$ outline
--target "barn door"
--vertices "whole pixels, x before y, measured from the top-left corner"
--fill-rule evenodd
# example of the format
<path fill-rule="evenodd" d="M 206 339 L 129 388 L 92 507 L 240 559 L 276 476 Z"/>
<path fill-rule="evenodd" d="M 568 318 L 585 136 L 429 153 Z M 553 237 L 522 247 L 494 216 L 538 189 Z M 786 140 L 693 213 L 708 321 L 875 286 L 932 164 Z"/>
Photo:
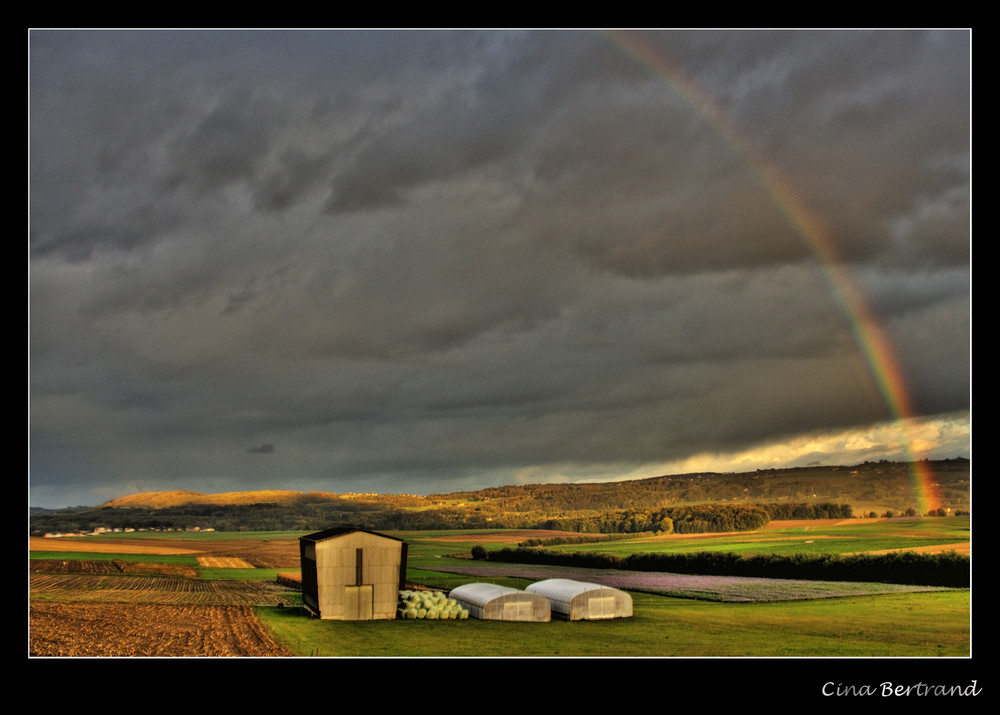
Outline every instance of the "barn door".
<path fill-rule="evenodd" d="M 373 620 L 374 606 L 374 596 L 373 585 L 345 586 L 345 619 L 350 620 Z"/>
<path fill-rule="evenodd" d="M 356 552 L 355 577 L 355 585 L 345 586 L 345 614 L 348 619 L 361 620 L 373 620 L 374 608 L 374 593 L 373 584 L 363 584 L 363 549 L 357 547 Z"/>

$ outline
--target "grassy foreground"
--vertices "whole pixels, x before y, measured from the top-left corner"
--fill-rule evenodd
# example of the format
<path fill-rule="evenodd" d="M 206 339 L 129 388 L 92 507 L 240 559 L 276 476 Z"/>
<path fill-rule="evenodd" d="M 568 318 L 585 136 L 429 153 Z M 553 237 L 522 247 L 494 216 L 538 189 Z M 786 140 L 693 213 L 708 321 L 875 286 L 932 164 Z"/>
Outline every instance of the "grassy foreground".
<path fill-rule="evenodd" d="M 765 604 L 730 604 L 633 593 L 635 617 L 605 621 L 518 623 L 480 620 L 341 622 L 304 618 L 299 608 L 260 608 L 257 613 L 277 638 L 297 655 L 328 657 L 820 657 L 964 657 L 970 656 L 969 590 Z"/>

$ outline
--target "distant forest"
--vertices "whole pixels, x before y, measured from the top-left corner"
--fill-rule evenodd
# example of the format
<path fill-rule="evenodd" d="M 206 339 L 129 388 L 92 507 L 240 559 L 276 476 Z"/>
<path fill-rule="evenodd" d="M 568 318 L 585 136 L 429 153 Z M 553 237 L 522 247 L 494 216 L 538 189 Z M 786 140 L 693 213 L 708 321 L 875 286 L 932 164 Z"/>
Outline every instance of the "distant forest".
<path fill-rule="evenodd" d="M 112 505 L 36 511 L 30 515 L 30 534 L 89 532 L 99 529 L 255 531 L 290 530 L 314 531 L 341 524 L 376 530 L 420 530 L 486 528 L 548 529 L 586 533 L 624 534 L 645 532 L 694 533 L 759 529 L 772 520 L 918 514 L 910 464 L 894 462 L 868 462 L 853 466 L 813 467 L 734 473 L 702 473 L 593 484 L 553 484 L 494 487 L 477 491 L 427 495 L 342 495 L 327 493 L 261 492 L 261 501 L 253 503 L 253 493 L 241 493 L 240 503 L 199 503 L 197 495 L 185 496 L 185 503 L 158 502 L 164 494 L 130 497 L 128 508 Z M 926 462 L 942 504 L 941 514 L 969 513 L 970 464 L 966 458 Z"/>

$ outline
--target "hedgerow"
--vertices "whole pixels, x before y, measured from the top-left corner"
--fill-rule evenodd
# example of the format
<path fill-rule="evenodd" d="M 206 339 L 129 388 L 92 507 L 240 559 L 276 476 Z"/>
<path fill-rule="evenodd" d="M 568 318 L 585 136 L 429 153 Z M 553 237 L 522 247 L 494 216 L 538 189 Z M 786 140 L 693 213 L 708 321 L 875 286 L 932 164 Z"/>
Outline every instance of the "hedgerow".
<path fill-rule="evenodd" d="M 876 582 L 915 585 L 966 587 L 970 584 L 970 558 L 954 552 L 927 554 L 907 551 L 884 554 L 822 555 L 758 555 L 747 557 L 725 552 L 703 552 L 672 554 L 637 553 L 622 558 L 611 554 L 576 552 L 558 552 L 527 548 L 507 548 L 488 552 L 489 561 L 645 571 L 692 574 L 816 580 Z"/>

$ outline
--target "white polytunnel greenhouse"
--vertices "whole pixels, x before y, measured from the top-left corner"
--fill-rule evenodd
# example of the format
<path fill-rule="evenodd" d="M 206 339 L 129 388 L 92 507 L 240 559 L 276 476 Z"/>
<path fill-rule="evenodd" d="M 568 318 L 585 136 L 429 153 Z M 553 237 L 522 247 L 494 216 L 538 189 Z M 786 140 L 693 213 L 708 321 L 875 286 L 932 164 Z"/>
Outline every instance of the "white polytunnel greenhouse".
<path fill-rule="evenodd" d="M 620 590 L 598 584 L 558 578 L 536 582 L 527 587 L 526 592 L 545 597 L 550 602 L 552 612 L 569 620 L 590 620 L 629 617 L 633 615 L 632 599 L 630 595 Z"/>
<path fill-rule="evenodd" d="M 470 617 L 490 620 L 546 622 L 551 621 L 551 608 L 548 598 L 509 587 L 486 583 L 472 583 L 460 586 L 452 590 L 449 595 L 468 610 Z"/>

